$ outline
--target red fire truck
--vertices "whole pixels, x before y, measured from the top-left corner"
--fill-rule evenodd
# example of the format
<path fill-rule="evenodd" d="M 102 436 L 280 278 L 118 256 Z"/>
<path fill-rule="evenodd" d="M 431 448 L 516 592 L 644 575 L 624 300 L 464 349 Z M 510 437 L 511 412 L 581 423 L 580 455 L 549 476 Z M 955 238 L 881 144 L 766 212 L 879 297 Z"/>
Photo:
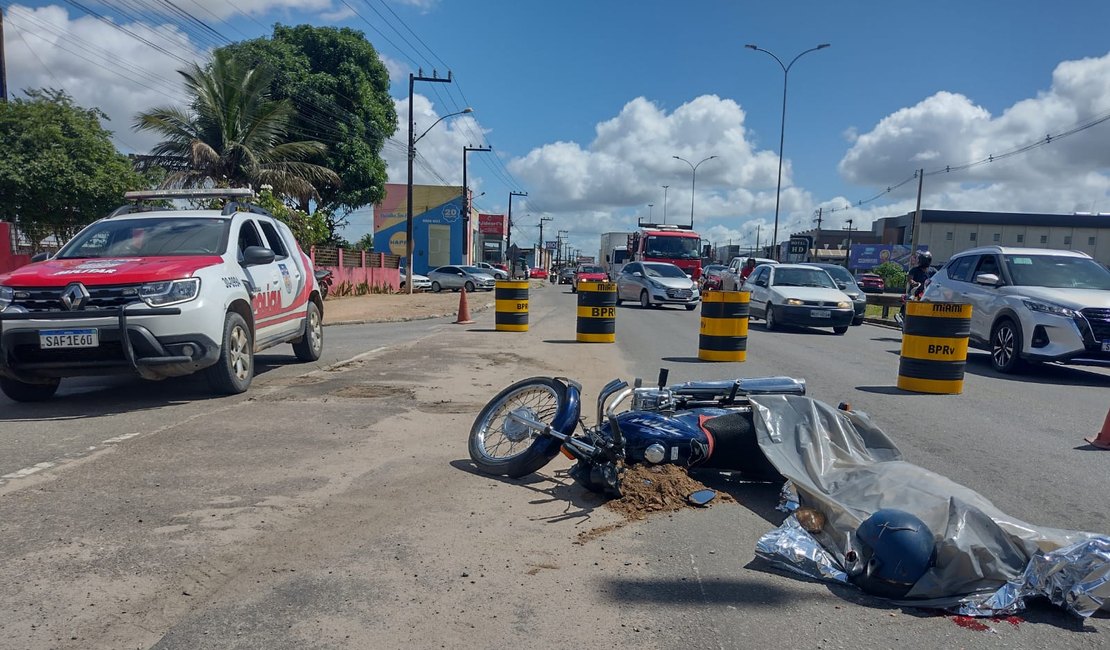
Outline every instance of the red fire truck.
<path fill-rule="evenodd" d="M 701 237 L 689 226 L 666 224 L 654 224 L 640 222 L 638 231 L 628 236 L 628 248 L 631 261 L 654 262 L 668 262 L 678 266 L 695 280 L 699 280 L 701 273 Z"/>

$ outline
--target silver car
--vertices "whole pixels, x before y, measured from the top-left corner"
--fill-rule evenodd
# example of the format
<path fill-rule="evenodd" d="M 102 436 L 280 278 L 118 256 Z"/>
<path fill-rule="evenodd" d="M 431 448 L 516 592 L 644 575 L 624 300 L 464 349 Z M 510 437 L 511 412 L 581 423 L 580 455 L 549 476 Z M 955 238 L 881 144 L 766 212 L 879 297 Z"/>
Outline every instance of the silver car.
<path fill-rule="evenodd" d="M 924 295 L 926 301 L 968 303 L 972 305 L 970 346 L 990 351 L 992 366 L 1000 372 L 1016 372 L 1027 361 L 1110 362 L 1110 271 L 1082 252 L 1062 250 L 991 246 L 967 250 L 954 255 L 928 282 Z"/>
<path fill-rule="evenodd" d="M 486 262 L 477 262 L 475 265 L 486 273 L 493 276 L 497 280 L 508 280 L 508 273 L 505 271 L 497 268 Z"/>
<path fill-rule="evenodd" d="M 428 273 L 431 291 L 438 292 L 444 289 L 449 289 L 457 291 L 465 288 L 468 293 L 479 289 L 491 291 L 495 288 L 495 279 L 482 268 L 471 266 L 441 266 Z"/>
<path fill-rule="evenodd" d="M 685 306 L 687 310 L 695 310 L 700 299 L 700 293 L 696 283 L 681 269 L 674 264 L 655 262 L 633 262 L 626 265 L 617 278 L 617 305 L 625 300 L 638 301 L 642 309 L 663 304 L 680 304 Z"/>
<path fill-rule="evenodd" d="M 806 262 L 807 265 L 816 267 L 826 271 L 832 277 L 838 288 L 851 298 L 853 302 L 855 316 L 852 325 L 861 325 L 864 321 L 867 303 L 867 297 L 863 290 L 858 284 L 855 277 L 844 267 L 837 264 L 828 263 Z"/>

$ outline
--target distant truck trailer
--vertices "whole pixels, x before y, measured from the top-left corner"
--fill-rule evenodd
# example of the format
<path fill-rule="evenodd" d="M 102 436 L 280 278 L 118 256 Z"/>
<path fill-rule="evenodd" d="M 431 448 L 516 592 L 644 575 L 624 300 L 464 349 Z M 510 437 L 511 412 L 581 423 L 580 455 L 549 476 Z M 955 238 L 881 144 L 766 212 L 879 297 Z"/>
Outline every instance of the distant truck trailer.
<path fill-rule="evenodd" d="M 610 279 L 614 280 L 629 260 L 628 243 L 631 232 L 610 232 L 602 234 L 598 260 Z"/>

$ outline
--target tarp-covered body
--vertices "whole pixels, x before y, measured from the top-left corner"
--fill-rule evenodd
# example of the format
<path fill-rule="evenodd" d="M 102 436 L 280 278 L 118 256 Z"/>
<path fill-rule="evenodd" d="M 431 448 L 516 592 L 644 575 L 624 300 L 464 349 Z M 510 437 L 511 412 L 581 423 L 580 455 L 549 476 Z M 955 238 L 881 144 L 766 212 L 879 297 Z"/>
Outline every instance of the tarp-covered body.
<path fill-rule="evenodd" d="M 979 493 L 939 475 L 904 461 L 896 445 L 863 414 L 843 411 L 802 396 L 760 396 L 751 398 L 758 443 L 767 458 L 791 483 L 800 505 L 812 507 L 826 516 L 823 530 L 810 536 L 793 517 L 758 542 L 757 554 L 810 577 L 848 583 L 846 556 L 853 550 L 854 532 L 864 520 L 880 509 L 899 509 L 919 517 L 933 532 L 937 545 L 936 563 L 909 591 L 905 600 L 917 606 L 942 608 L 976 616 L 1018 612 L 1028 597 L 1043 596 L 1083 617 L 1103 607 L 1110 609 L 1110 537 L 1035 526 L 1004 514 Z"/>

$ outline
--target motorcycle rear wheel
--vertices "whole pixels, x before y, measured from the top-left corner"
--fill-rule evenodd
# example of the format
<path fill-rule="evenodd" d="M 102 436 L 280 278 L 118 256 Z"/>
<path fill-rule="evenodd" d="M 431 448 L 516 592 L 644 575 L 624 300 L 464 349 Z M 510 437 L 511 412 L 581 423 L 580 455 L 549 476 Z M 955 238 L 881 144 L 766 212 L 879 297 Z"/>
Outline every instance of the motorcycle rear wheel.
<path fill-rule="evenodd" d="M 539 443 L 547 441 L 508 419 L 514 410 L 550 425 L 567 399 L 567 385 L 552 378 L 534 377 L 514 383 L 497 394 L 480 412 L 471 429 L 468 447 L 470 458 L 483 473 L 519 478 L 532 473 L 546 465 L 558 453 L 559 445 Z"/>

